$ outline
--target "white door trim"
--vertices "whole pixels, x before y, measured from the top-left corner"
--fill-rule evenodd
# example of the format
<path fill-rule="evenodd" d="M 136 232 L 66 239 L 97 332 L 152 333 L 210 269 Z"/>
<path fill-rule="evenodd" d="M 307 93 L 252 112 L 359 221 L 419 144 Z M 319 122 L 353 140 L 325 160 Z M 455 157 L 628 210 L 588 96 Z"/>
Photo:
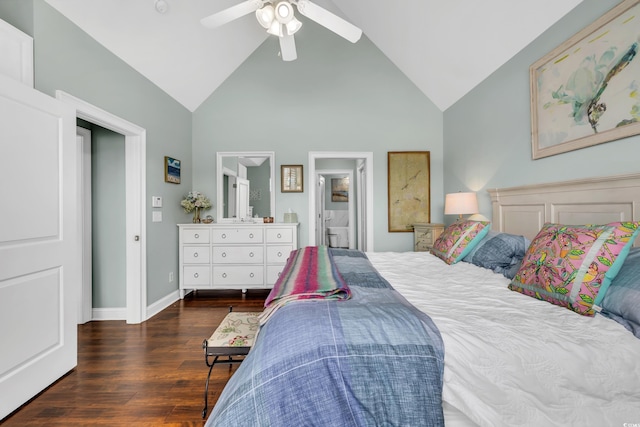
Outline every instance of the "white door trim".
<path fill-rule="evenodd" d="M 91 131 L 81 127 L 76 127 L 77 149 L 78 160 L 79 158 L 78 180 L 80 187 L 80 205 L 81 211 L 78 217 L 82 225 L 81 233 L 82 261 L 82 281 L 78 295 L 78 324 L 83 324 L 92 320 L 92 203 L 91 184 L 92 180 L 91 171 Z"/>
<path fill-rule="evenodd" d="M 316 159 L 362 159 L 364 163 L 364 167 L 367 171 L 366 176 L 366 231 L 366 246 L 365 251 L 373 252 L 374 248 L 373 221 L 373 173 L 371 173 L 373 166 L 373 152 L 350 152 L 331 151 L 327 152 L 309 152 L 308 162 L 309 174 L 311 182 L 309 186 L 309 245 L 316 245 L 316 221 L 315 217 L 316 211 Z"/>
<path fill-rule="evenodd" d="M 138 126 L 73 96 L 63 91 L 56 90 L 56 98 L 63 102 L 72 106 L 76 109 L 76 116 L 80 118 L 125 136 L 126 228 L 126 323 L 140 323 L 146 319 L 146 303 L 147 297 L 146 274 L 146 207 L 145 203 L 146 195 L 146 130 Z"/>

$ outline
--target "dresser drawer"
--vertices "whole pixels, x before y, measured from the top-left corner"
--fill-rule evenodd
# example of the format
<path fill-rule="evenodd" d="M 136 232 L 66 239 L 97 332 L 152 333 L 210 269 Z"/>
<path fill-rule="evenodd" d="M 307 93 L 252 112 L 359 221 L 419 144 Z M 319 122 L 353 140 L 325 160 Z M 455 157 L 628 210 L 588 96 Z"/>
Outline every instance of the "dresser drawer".
<path fill-rule="evenodd" d="M 290 254 L 293 249 L 293 245 L 275 245 L 271 246 L 266 246 L 266 262 L 269 264 L 285 264 Z"/>
<path fill-rule="evenodd" d="M 232 244 L 255 243 L 263 243 L 263 230 L 254 228 L 244 229 L 246 228 L 236 228 L 222 229 L 212 229 L 212 240 L 214 244 L 223 244 L 227 243 Z"/>
<path fill-rule="evenodd" d="M 251 264 L 262 264 L 264 261 L 264 248 L 261 246 L 214 246 L 213 249 L 212 260 L 214 264 L 238 264 L 242 263 Z"/>
<path fill-rule="evenodd" d="M 290 228 L 266 228 L 266 243 L 293 243 L 293 230 Z"/>
<path fill-rule="evenodd" d="M 266 280 L 267 280 L 266 284 L 270 287 L 272 287 L 276 282 L 280 276 L 283 270 L 284 266 L 285 265 L 270 265 L 266 267 L 266 273 L 267 275 Z"/>
<path fill-rule="evenodd" d="M 186 285 L 201 286 L 208 286 L 210 278 L 210 268 L 207 264 L 206 266 L 195 265 L 193 266 L 183 266 L 183 278 L 182 282 Z"/>
<path fill-rule="evenodd" d="M 207 228 L 185 228 L 181 230 L 182 244 L 192 244 L 196 243 L 207 244 L 210 242 L 210 230 Z"/>
<path fill-rule="evenodd" d="M 209 246 L 183 246 L 183 262 L 190 264 L 210 264 L 210 250 Z"/>
<path fill-rule="evenodd" d="M 213 285 L 216 286 L 222 287 L 226 285 L 262 285 L 264 282 L 264 270 L 262 265 L 229 266 L 224 266 L 218 265 L 213 267 Z"/>

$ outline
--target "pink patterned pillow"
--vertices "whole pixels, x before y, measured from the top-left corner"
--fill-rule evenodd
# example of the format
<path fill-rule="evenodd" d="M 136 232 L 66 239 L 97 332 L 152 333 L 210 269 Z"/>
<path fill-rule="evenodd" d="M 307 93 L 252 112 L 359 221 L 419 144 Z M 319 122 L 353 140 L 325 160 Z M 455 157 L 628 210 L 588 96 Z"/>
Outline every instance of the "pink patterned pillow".
<path fill-rule="evenodd" d="M 598 305 L 604 296 L 611 281 L 618 273 L 639 230 L 639 222 L 616 222 L 604 225 L 565 225 L 548 223 L 544 225 L 529 247 L 518 272 L 509 286 L 509 289 L 568 308 L 582 315 L 593 316 Z"/>
<path fill-rule="evenodd" d="M 482 239 L 489 231 L 489 222 L 485 221 L 472 221 L 468 220 L 466 221 L 456 222 L 447 227 L 434 243 L 431 252 L 435 255 L 443 260 L 448 264 L 453 264 L 463 259 Z"/>

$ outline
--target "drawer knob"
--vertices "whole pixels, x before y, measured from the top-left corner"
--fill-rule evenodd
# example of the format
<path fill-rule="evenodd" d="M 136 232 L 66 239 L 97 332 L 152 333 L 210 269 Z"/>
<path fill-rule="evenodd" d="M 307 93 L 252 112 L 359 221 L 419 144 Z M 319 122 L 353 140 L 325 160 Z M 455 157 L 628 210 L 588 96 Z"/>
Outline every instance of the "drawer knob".
<path fill-rule="evenodd" d="M 279 239 L 282 237 L 281 233 L 278 233 L 277 236 L 278 240 Z"/>
<path fill-rule="evenodd" d="M 253 232 L 252 234 L 251 232 L 249 235 L 250 238 L 253 238 L 254 236 Z"/>
<path fill-rule="evenodd" d="M 193 277 L 194 275 L 194 278 L 198 278 L 199 276 L 199 274 L 198 273 L 194 273 Z"/>
<path fill-rule="evenodd" d="M 282 252 L 278 252 L 277 255 L 278 257 L 282 257 Z"/>
<path fill-rule="evenodd" d="M 227 256 L 226 252 L 224 252 L 220 255 L 224 258 Z"/>
<path fill-rule="evenodd" d="M 224 232 L 221 236 L 222 239 L 225 239 L 227 237 L 225 233 Z"/>
<path fill-rule="evenodd" d="M 193 256 L 195 257 L 193 258 L 197 258 L 199 256 L 197 252 L 195 252 Z"/>
<path fill-rule="evenodd" d="M 253 278 L 254 277 L 254 273 L 252 273 L 254 272 L 250 273 L 250 277 Z"/>
<path fill-rule="evenodd" d="M 252 252 L 250 252 L 249 255 L 250 257 L 254 257 L 254 253 Z"/>
<path fill-rule="evenodd" d="M 199 234 L 197 232 L 195 235 L 194 233 L 194 238 L 198 239 L 199 238 Z"/>
<path fill-rule="evenodd" d="M 227 277 L 227 274 L 226 273 L 222 273 L 222 277 L 225 278 Z"/>

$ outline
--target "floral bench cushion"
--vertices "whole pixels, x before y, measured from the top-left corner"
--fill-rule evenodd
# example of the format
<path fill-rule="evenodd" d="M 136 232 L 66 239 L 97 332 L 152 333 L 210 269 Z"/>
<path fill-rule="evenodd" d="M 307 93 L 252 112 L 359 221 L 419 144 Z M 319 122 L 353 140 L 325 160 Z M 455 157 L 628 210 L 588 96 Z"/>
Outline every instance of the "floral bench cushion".
<path fill-rule="evenodd" d="M 208 354 L 216 354 L 217 351 L 221 354 L 239 354 L 246 353 L 253 343 L 259 327 L 259 323 L 258 316 L 262 313 L 258 312 L 229 312 L 207 341 Z"/>

